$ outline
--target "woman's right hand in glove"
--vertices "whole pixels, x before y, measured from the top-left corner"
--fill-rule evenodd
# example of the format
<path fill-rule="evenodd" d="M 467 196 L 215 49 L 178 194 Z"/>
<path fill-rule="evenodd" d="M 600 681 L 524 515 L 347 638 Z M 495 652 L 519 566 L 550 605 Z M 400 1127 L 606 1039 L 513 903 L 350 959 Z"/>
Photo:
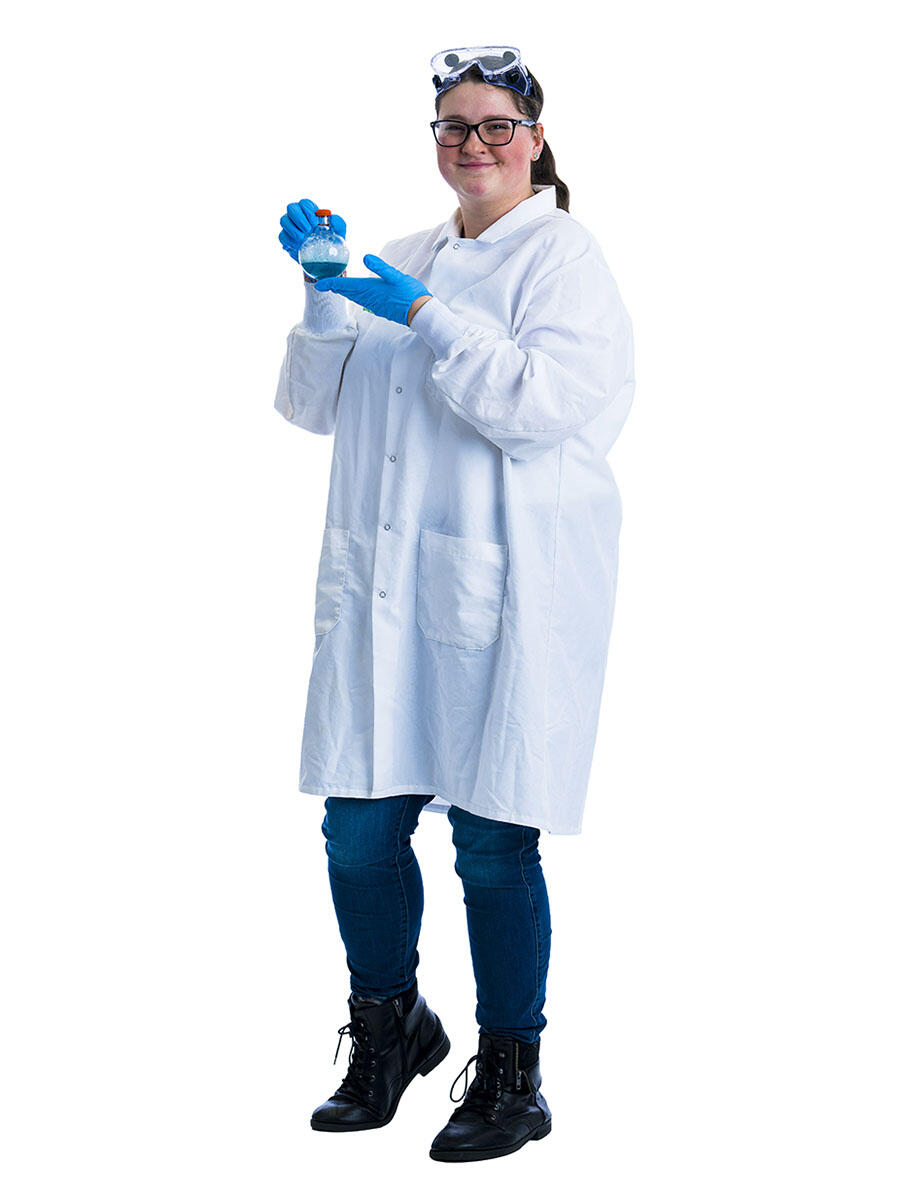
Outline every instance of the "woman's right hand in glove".
<path fill-rule="evenodd" d="M 305 198 L 298 202 L 288 204 L 286 212 L 281 218 L 281 231 L 278 238 L 282 246 L 295 261 L 299 262 L 298 251 L 301 244 L 319 223 L 315 212 L 320 206 Z M 346 221 L 336 213 L 332 213 L 331 226 L 340 237 L 346 237 Z M 313 280 L 304 270 L 304 277 L 308 280 Z"/>

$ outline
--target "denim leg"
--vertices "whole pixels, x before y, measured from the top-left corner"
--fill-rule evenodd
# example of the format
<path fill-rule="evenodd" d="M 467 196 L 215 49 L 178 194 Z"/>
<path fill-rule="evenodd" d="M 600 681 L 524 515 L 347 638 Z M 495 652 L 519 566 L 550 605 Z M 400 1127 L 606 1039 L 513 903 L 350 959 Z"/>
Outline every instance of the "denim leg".
<path fill-rule="evenodd" d="M 529 1042 L 537 1041 L 547 1023 L 542 1011 L 545 1000 L 551 934 L 549 900 L 538 851 L 539 829 L 480 817 L 452 805 L 448 812 L 456 854 L 456 871 L 463 883 L 471 956 L 475 976 L 477 1001 L 475 1016 L 481 1031 Z"/>
<path fill-rule="evenodd" d="M 345 947 L 352 992 L 383 1001 L 409 989 L 415 981 L 419 958 L 417 949 L 424 903 L 422 875 L 410 841 L 422 809 L 432 796 L 404 795 L 379 798 L 326 797 L 322 832 L 325 837 L 330 886 L 341 937 Z"/>

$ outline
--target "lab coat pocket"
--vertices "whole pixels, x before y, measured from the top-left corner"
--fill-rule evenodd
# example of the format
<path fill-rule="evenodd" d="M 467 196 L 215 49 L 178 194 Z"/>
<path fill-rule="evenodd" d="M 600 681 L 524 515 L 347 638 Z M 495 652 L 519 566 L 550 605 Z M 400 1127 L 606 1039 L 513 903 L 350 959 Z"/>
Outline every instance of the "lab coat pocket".
<path fill-rule="evenodd" d="M 416 619 L 421 632 L 429 639 L 460 648 L 483 649 L 492 644 L 499 636 L 508 558 L 508 545 L 446 535 L 423 528 L 420 532 L 417 577 Z"/>
<path fill-rule="evenodd" d="M 349 530 L 336 527 L 326 527 L 324 532 L 317 579 L 315 617 L 315 635 L 320 636 L 331 630 L 337 623 L 341 615 L 349 541 Z"/>

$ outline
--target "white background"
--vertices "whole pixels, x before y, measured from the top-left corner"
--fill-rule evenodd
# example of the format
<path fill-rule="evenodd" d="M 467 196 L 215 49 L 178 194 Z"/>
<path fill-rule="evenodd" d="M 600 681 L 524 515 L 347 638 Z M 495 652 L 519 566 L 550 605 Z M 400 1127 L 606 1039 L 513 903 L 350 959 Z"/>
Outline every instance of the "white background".
<path fill-rule="evenodd" d="M 3 491 L 2 1092 L 3 1191 L 7 1197 L 299 1197 L 547 1193 L 581 1174 L 578 1192 L 627 1199 L 898 1196 L 897 753 L 897 73 L 885 4 L 626 4 L 597 6 L 594 20 L 543 4 L 374 7 L 173 3 L 136 6 L 47 4 L 5 20 L 2 254 L 5 299 L 0 482 Z M 610 457 L 624 504 L 617 611 L 583 835 L 541 838 L 554 925 L 541 1064 L 554 1132 L 510 1157 L 469 1166 L 432 1162 L 427 1149 L 454 1107 L 447 1091 L 478 1043 L 465 915 L 446 817 L 424 813 L 414 842 L 427 884 L 419 982 L 454 1043 L 441 1068 L 410 1086 L 391 1126 L 340 1138 L 310 1131 L 309 1113 L 341 1080 L 349 1047 L 331 1064 L 350 986 L 327 881 L 321 801 L 295 789 L 332 441 L 289 426 L 272 407 L 287 332 L 302 315 L 302 280 L 276 239 L 286 203 L 307 196 L 346 217 L 353 275 L 388 239 L 443 222 L 457 203 L 436 168 L 429 58 L 440 49 L 484 41 L 517 44 L 546 91 L 542 120 L 575 216 L 597 236 L 635 324 L 637 386 L 633 411 Z"/>

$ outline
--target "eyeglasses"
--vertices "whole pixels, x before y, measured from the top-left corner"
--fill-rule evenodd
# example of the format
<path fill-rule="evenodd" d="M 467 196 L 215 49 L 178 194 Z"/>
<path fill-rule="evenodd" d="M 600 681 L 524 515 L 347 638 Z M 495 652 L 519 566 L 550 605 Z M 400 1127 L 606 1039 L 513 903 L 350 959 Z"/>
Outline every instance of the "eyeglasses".
<path fill-rule="evenodd" d="M 430 123 L 436 142 L 442 147 L 454 147 L 462 145 L 467 140 L 470 130 L 475 130 L 477 137 L 486 145 L 504 145 L 511 142 L 517 125 L 534 126 L 537 122 L 533 120 L 501 119 L 488 119 L 476 124 L 470 124 L 461 121 L 447 120 L 437 120 Z"/>

